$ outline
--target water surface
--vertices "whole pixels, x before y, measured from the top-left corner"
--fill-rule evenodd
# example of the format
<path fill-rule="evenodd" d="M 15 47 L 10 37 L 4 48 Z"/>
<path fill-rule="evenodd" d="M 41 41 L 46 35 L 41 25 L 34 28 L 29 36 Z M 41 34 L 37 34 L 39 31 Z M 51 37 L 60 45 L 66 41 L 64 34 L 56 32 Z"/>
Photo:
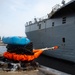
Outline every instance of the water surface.
<path fill-rule="evenodd" d="M 0 46 L 0 54 L 5 52 L 7 50 L 6 47 L 7 46 Z"/>

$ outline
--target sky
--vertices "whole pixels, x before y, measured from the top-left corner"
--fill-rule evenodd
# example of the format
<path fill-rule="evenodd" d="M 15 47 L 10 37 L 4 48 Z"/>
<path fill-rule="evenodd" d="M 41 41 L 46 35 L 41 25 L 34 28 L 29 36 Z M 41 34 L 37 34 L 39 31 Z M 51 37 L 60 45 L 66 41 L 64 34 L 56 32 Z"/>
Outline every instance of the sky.
<path fill-rule="evenodd" d="M 0 35 L 1 37 L 6 36 L 26 36 L 25 31 L 25 23 L 29 21 L 31 21 L 35 18 L 40 18 L 44 16 L 45 16 L 50 13 L 51 10 L 54 5 L 59 4 L 61 5 L 61 1 L 63 0 L 0 0 Z M 71 0 L 64 0 L 66 1 L 66 3 Z"/>

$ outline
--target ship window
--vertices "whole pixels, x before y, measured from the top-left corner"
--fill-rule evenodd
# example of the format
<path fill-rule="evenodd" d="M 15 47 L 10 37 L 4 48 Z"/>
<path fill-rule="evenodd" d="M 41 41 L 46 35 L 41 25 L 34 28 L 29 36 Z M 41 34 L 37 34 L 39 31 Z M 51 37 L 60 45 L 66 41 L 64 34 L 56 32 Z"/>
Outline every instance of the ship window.
<path fill-rule="evenodd" d="M 62 38 L 62 42 L 65 43 L 65 38 Z"/>
<path fill-rule="evenodd" d="M 66 22 L 66 17 L 63 17 L 62 20 L 62 24 L 65 24 Z"/>
<path fill-rule="evenodd" d="M 54 22 L 52 22 L 52 26 L 54 26 Z"/>

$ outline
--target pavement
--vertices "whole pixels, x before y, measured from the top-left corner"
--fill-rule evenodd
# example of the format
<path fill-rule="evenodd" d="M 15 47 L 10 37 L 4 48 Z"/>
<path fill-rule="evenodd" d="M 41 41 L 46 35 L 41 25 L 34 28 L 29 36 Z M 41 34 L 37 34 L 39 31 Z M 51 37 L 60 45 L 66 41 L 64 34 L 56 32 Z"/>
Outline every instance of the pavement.
<path fill-rule="evenodd" d="M 5 71 L 1 71 L 0 69 L 0 75 L 70 75 L 72 74 L 68 74 L 54 69 L 43 66 L 42 66 L 36 70 L 32 70 L 20 71 L 7 71 L 9 72 Z"/>

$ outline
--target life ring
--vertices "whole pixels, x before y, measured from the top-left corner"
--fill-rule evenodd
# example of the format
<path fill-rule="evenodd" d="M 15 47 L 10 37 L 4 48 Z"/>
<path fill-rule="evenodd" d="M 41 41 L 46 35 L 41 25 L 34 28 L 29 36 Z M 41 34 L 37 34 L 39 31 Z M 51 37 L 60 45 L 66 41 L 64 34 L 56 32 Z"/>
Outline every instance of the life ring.
<path fill-rule="evenodd" d="M 3 56 L 8 59 L 11 59 L 17 61 L 30 61 L 34 60 L 34 59 L 39 57 L 39 55 L 44 51 L 40 49 L 36 49 L 38 50 L 33 50 L 34 54 L 35 55 L 30 55 L 22 54 L 24 55 L 20 54 L 12 53 L 8 52 L 4 52 Z"/>

